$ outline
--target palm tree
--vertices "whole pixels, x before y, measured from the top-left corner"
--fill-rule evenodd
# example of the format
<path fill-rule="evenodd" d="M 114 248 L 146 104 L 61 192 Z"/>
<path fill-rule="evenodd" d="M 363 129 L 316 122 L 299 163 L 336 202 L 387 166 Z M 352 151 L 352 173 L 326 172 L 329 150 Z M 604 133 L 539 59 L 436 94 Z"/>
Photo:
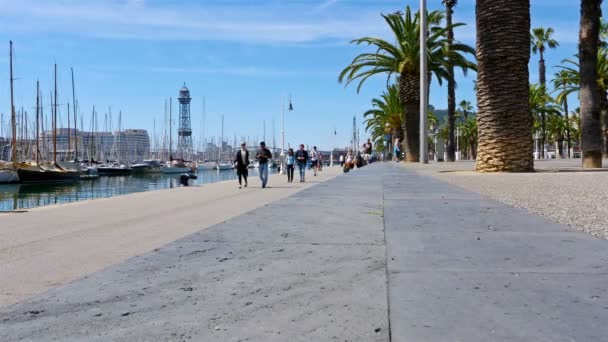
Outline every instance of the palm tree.
<path fill-rule="evenodd" d="M 558 157 L 562 159 L 565 155 L 563 152 L 563 143 L 566 136 L 572 129 L 571 125 L 571 121 L 567 118 L 563 116 L 559 115 L 552 115 L 548 117 L 547 124 L 547 130 L 549 138 L 554 141 L 558 143 Z"/>
<path fill-rule="evenodd" d="M 396 73 L 399 90 L 399 95 L 405 115 L 405 135 L 404 144 L 407 161 L 419 161 L 419 107 L 420 97 L 419 56 L 420 52 L 419 37 L 420 32 L 419 15 L 412 15 L 409 5 L 404 13 L 399 12 L 382 16 L 390 28 L 395 38 L 395 45 L 379 38 L 365 37 L 354 40 L 351 43 L 371 45 L 375 47 L 374 53 L 364 53 L 357 56 L 339 75 L 339 82 L 343 82 L 347 85 L 354 81 L 359 81 L 357 92 L 369 77 L 380 74 L 387 74 L 387 84 L 392 75 Z M 468 45 L 457 43 L 453 44 L 451 50 L 445 49 L 447 28 L 438 26 L 443 18 L 442 12 L 438 11 L 428 12 L 429 34 L 427 40 L 427 49 L 429 73 L 435 76 L 440 85 L 442 80 L 447 78 L 446 61 L 448 56 L 455 67 L 461 68 L 465 74 L 468 69 L 475 69 L 475 64 L 465 59 L 465 54 L 474 54 L 474 49 Z M 465 25 L 457 22 L 452 28 Z"/>
<path fill-rule="evenodd" d="M 456 107 L 455 88 L 456 86 L 454 76 L 454 67 L 450 59 L 448 57 L 447 64 L 447 86 L 448 96 L 447 100 L 448 106 L 448 129 L 447 152 L 447 161 L 452 162 L 455 160 L 455 114 Z M 446 18 L 447 38 L 447 49 L 451 50 L 454 38 L 453 29 L 451 28 L 453 9 L 457 4 L 457 0 L 441 0 L 446 9 Z"/>
<path fill-rule="evenodd" d="M 477 121 L 475 118 L 471 117 L 459 125 L 459 129 L 461 138 L 461 150 L 465 150 L 469 156 L 475 159 L 477 154 L 478 132 Z"/>
<path fill-rule="evenodd" d="M 544 54 L 546 48 L 555 48 L 559 45 L 557 41 L 551 38 L 554 32 L 554 29 L 550 27 L 546 29 L 542 27 L 533 28 L 531 35 L 531 48 L 533 53 L 539 53 L 539 81 L 542 87 L 546 87 L 546 76 Z M 544 146 L 546 138 L 546 123 L 544 117 L 541 126 L 541 145 Z M 541 158 L 544 158 L 544 149 L 541 149 Z"/>
<path fill-rule="evenodd" d="M 495 0 L 491 1 L 476 1 L 478 81 L 477 86 L 477 121 L 479 137 L 478 141 L 476 170 L 480 172 L 499 172 L 503 171 L 516 172 L 533 170 L 532 118 L 528 104 L 529 90 L 528 78 L 529 80 L 528 65 L 530 54 L 530 0 Z"/>
<path fill-rule="evenodd" d="M 569 73 L 565 70 L 561 70 L 554 74 L 554 80 L 553 80 L 555 91 L 557 91 L 556 102 L 563 106 L 563 111 L 566 122 L 570 122 L 569 117 L 568 104 L 567 97 L 571 90 L 574 86 L 571 81 Z M 571 134 L 570 125 L 566 125 L 566 137 L 567 157 L 570 158 Z"/>
<path fill-rule="evenodd" d="M 537 131 L 535 128 L 535 132 L 541 132 L 541 142 L 540 157 L 544 159 L 544 150 L 546 139 L 542 139 L 543 134 L 546 134 L 546 118 L 551 115 L 559 114 L 561 108 L 556 105 L 556 101 L 546 92 L 545 86 L 538 84 L 531 84 L 529 92 L 529 104 L 530 110 L 535 121 L 535 127 L 539 127 Z"/>
<path fill-rule="evenodd" d="M 473 108 L 471 102 L 464 100 L 463 100 L 459 103 L 459 107 L 460 111 L 463 115 L 463 122 L 466 122 L 468 118 L 468 113 L 473 111 Z"/>
<path fill-rule="evenodd" d="M 607 98 L 608 92 L 608 46 L 603 46 L 598 49 L 596 69 L 596 76 L 599 106 L 600 113 L 605 112 L 608 110 L 608 102 Z M 580 54 L 576 54 L 576 59 L 566 59 L 561 62 L 565 64 L 559 67 L 563 76 L 559 78 L 560 82 L 567 84 L 562 91 L 563 95 L 560 93 L 564 98 L 569 94 L 580 90 L 580 83 L 581 79 L 580 72 L 581 69 L 578 60 Z M 604 115 L 602 121 L 602 115 L 600 114 L 600 120 L 603 130 L 604 145 L 603 152 L 605 157 L 608 157 L 608 116 Z"/>
<path fill-rule="evenodd" d="M 600 32 L 600 19 L 602 15 L 601 6 L 601 0 L 581 0 L 581 13 L 579 37 L 580 93 L 579 91 L 580 102 L 582 163 L 583 168 L 596 168 L 602 166 L 602 142 L 600 116 L 600 102 L 597 79 L 598 48 L 600 44 L 599 36 Z"/>
<path fill-rule="evenodd" d="M 387 88 L 387 90 L 382 93 L 381 97 L 372 99 L 372 108 L 364 113 L 366 129 L 371 135 L 371 139 L 375 141 L 380 140 L 384 137 L 384 134 L 390 134 L 395 138 L 402 138 L 401 133 L 403 114 L 403 108 L 399 99 L 397 85 L 393 84 Z"/>

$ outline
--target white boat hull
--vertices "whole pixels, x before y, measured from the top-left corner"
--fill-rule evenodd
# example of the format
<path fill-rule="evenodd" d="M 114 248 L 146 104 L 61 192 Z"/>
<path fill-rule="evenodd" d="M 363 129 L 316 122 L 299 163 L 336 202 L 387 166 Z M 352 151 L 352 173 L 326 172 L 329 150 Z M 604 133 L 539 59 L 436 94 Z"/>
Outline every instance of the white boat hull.
<path fill-rule="evenodd" d="M 164 174 L 169 174 L 188 173 L 192 173 L 192 169 L 188 167 L 164 167 L 160 170 Z"/>
<path fill-rule="evenodd" d="M 9 183 L 18 182 L 19 180 L 17 172 L 10 170 L 0 170 L 0 184 L 3 183 Z"/>

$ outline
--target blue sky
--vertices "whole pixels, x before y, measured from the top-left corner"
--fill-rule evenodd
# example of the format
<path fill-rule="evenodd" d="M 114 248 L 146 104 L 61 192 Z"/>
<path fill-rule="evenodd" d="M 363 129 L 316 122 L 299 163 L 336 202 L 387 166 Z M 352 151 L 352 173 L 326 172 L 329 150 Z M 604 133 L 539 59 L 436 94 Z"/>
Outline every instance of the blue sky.
<path fill-rule="evenodd" d="M 74 67 L 79 111 L 83 114 L 86 130 L 93 104 L 99 113 L 99 127 L 103 127 L 103 116 L 111 105 L 114 121 L 122 110 L 122 127 L 152 129 L 156 118 L 157 132 L 161 133 L 165 98 L 176 97 L 184 81 L 190 88 L 192 99 L 191 115 L 195 141 L 201 137 L 202 99 L 206 98 L 206 136 L 220 136 L 220 115 L 225 115 L 225 133 L 231 143 L 233 135 L 262 137 L 263 121 L 266 120 L 266 140 L 271 141 L 272 123 L 274 118 L 278 145 L 280 141 L 281 97 L 292 95 L 295 112 L 286 112 L 286 140 L 292 144 L 303 143 L 329 148 L 334 145 L 347 145 L 350 139 L 353 115 L 362 123 L 362 113 L 370 107 L 370 100 L 381 93 L 385 86 L 384 76 L 369 80 L 358 95 L 353 87 L 345 88 L 337 82 L 338 73 L 359 53 L 369 49 L 350 45 L 349 40 L 363 36 L 390 37 L 380 14 L 403 10 L 407 4 L 417 9 L 417 0 L 202 0 L 196 1 L 162 0 L 0 0 L 0 41 L 3 45 L 0 61 L 0 113 L 10 114 L 8 77 L 8 41 L 13 40 L 15 47 L 14 69 L 16 105 L 34 113 L 36 79 L 40 79 L 46 106 L 52 89 L 53 62 L 59 64 L 59 104 L 71 101 L 70 67 Z M 573 0 L 532 0 L 532 26 L 552 26 L 556 31 L 555 38 L 561 43 L 558 49 L 547 52 L 548 80 L 555 70 L 553 66 L 576 53 L 580 2 Z M 468 25 L 456 31 L 456 38 L 473 46 L 475 42 L 474 0 L 459 0 L 454 19 Z M 470 73 L 468 77 L 458 76 L 457 100 L 467 99 L 475 104 L 472 82 L 477 75 Z M 446 90 L 433 83 L 429 102 L 437 108 L 446 108 Z M 532 55 L 530 66 L 530 81 L 538 81 L 538 56 Z M 429 9 L 440 9 L 441 0 L 427 0 Z M 62 106 L 61 114 L 66 115 L 66 106 Z"/>

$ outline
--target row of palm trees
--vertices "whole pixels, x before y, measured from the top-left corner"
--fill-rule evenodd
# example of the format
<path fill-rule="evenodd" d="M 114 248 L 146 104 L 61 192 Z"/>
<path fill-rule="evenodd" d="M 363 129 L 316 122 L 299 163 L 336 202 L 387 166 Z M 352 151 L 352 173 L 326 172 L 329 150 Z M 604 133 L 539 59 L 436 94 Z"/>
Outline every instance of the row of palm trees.
<path fill-rule="evenodd" d="M 601 0 L 581 0 L 581 22 L 578 60 L 565 60 L 552 82 L 555 89 L 552 93 L 547 92 L 546 71 L 544 56 L 547 50 L 559 46 L 553 38 L 553 29 L 536 28 L 530 31 L 530 0 L 510 0 L 476 1 L 477 40 L 476 49 L 454 40 L 453 29 L 464 24 L 451 22 L 456 0 L 444 0 L 445 11 L 427 11 L 428 33 L 427 50 L 429 82 L 448 82 L 448 117 L 445 125 L 448 160 L 454 160 L 454 139 L 457 118 L 455 92 L 454 68 L 477 71 L 476 91 L 478 113 L 473 117 L 468 117 L 472 110 L 470 104 L 460 111 L 463 115 L 459 125 L 464 151 L 477 160 L 476 167 L 480 172 L 503 171 L 528 171 L 533 169 L 533 133 L 539 132 L 542 147 L 546 141 L 556 141 L 561 156 L 564 142 L 570 147 L 572 139 L 580 140 L 584 167 L 601 167 L 602 134 L 599 111 L 608 109 L 606 97 L 608 85 L 608 72 L 607 47 L 601 47 L 600 34 L 608 38 L 608 30 L 600 30 Z M 353 43 L 371 45 L 375 52 L 359 54 L 341 73 L 338 81 L 348 84 L 358 82 L 357 92 L 367 79 L 376 75 L 386 75 L 388 87 L 381 97 L 372 101 L 373 109 L 365 113 L 367 128 L 377 140 L 386 132 L 402 138 L 407 161 L 419 161 L 419 59 L 420 55 L 419 36 L 420 31 L 419 14 L 406 7 L 405 13 L 399 12 L 382 16 L 394 34 L 394 44 L 382 39 L 371 37 L 356 39 Z M 528 66 L 531 52 L 539 54 L 539 84 L 530 86 Z M 567 95 L 579 91 L 580 115 L 574 118 L 569 117 Z M 608 135 L 604 141 L 608 152 Z"/>

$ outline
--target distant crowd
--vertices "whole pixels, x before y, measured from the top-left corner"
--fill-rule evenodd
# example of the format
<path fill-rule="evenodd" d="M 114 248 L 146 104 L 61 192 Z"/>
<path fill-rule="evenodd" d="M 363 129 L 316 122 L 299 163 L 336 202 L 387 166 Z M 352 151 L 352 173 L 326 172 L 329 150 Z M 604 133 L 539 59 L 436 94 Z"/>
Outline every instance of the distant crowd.
<path fill-rule="evenodd" d="M 297 167 L 300 184 L 306 182 L 306 170 L 312 170 L 314 177 L 322 171 L 323 163 L 323 156 L 315 145 L 310 151 L 306 150 L 304 144 L 300 144 L 298 149 L 289 148 L 285 157 L 285 172 L 289 183 L 293 182 Z M 340 167 L 342 167 L 344 172 L 348 172 L 356 167 L 360 168 L 374 161 L 372 141 L 369 138 L 361 151 L 354 152 L 349 150 L 346 155 L 340 153 L 339 157 Z M 233 161 L 238 177 L 239 188 L 248 187 L 248 177 L 250 160 L 249 153 L 245 142 L 242 142 L 239 151 L 237 151 Z M 255 157 L 259 165 L 258 171 L 260 180 L 263 188 L 266 188 L 268 184 L 268 176 L 269 164 L 273 157 L 272 153 L 266 146 L 265 142 L 261 141 Z"/>

